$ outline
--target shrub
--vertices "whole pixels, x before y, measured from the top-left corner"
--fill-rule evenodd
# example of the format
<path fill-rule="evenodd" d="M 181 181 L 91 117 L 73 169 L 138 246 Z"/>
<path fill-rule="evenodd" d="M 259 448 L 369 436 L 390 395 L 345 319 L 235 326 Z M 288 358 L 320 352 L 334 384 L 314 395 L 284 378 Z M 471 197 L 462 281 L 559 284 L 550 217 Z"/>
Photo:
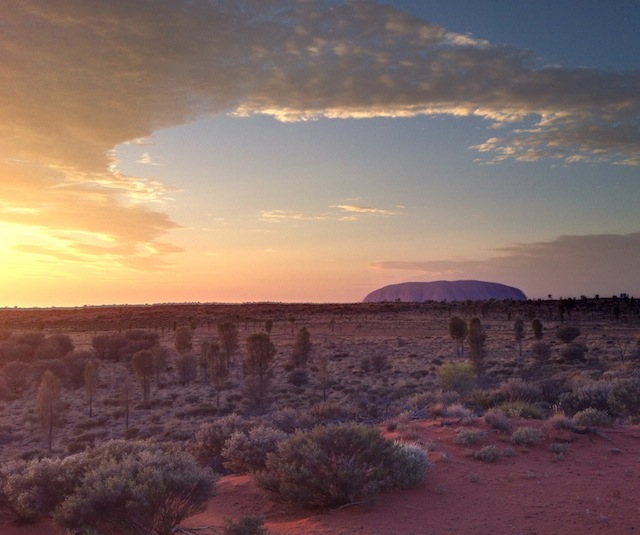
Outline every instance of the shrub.
<path fill-rule="evenodd" d="M 511 402 L 507 402 L 500 404 L 498 408 L 510 417 L 520 417 L 530 419 L 536 419 L 540 420 L 544 419 L 544 412 L 535 405 L 529 403 L 518 401 Z"/>
<path fill-rule="evenodd" d="M 111 441 L 100 447 L 82 454 L 85 472 L 74 491 L 66 497 L 54 513 L 54 522 L 70 531 L 89 533 L 153 533 L 157 535 L 169 535 L 183 519 L 203 510 L 213 493 L 217 477 L 211 472 L 198 466 L 193 458 L 178 447 L 167 447 L 141 442 Z"/>
<path fill-rule="evenodd" d="M 511 378 L 502 384 L 497 390 L 495 394 L 496 397 L 504 401 L 519 401 L 531 403 L 539 400 L 542 396 L 542 391 L 539 385 L 530 382 L 526 382 L 519 378 Z"/>
<path fill-rule="evenodd" d="M 513 432 L 511 436 L 511 441 L 516 444 L 527 446 L 537 444 L 541 441 L 542 437 L 542 432 L 540 429 L 529 427 L 520 427 Z"/>
<path fill-rule="evenodd" d="M 237 431 L 247 432 L 254 425 L 248 420 L 246 420 L 236 414 L 230 414 L 212 422 L 203 424 L 196 434 L 195 441 L 193 445 L 193 452 L 195 457 L 200 464 L 209 466 L 219 470 L 222 466 L 221 454 L 226 441 L 230 438 L 233 433 Z"/>
<path fill-rule="evenodd" d="M 611 410 L 626 415 L 637 415 L 640 411 L 640 378 L 634 377 L 629 379 L 621 379 L 614 382 L 611 390 L 608 395 L 608 404 Z"/>
<path fill-rule="evenodd" d="M 264 526 L 264 520 L 262 517 L 252 516 L 243 516 L 236 522 L 234 522 L 230 519 L 225 519 L 225 525 L 223 535 L 267 535 L 268 531 Z"/>
<path fill-rule="evenodd" d="M 455 444 L 467 445 L 471 445 L 476 443 L 480 441 L 486 435 L 483 431 L 472 429 L 459 428 L 453 440 Z"/>
<path fill-rule="evenodd" d="M 561 326 L 556 332 L 556 336 L 561 342 L 566 343 L 570 343 L 574 341 L 580 334 L 580 329 L 574 326 L 570 326 L 566 325 L 567 326 Z"/>
<path fill-rule="evenodd" d="M 551 353 L 551 347 L 548 343 L 538 341 L 534 343 L 531 347 L 532 352 L 534 357 L 540 364 L 544 364 L 550 359 Z"/>
<path fill-rule="evenodd" d="M 308 383 L 309 379 L 308 373 L 305 369 L 301 368 L 295 368 L 288 374 L 287 382 L 292 385 L 299 387 L 304 385 Z"/>
<path fill-rule="evenodd" d="M 479 460 L 483 462 L 494 462 L 498 460 L 500 456 L 498 449 L 493 445 L 489 445 L 482 448 L 474 453 L 474 459 Z"/>
<path fill-rule="evenodd" d="M 566 413 L 572 414 L 588 408 L 593 408 L 605 411 L 609 411 L 609 396 L 613 389 L 614 385 L 606 381 L 591 381 L 574 387 L 571 391 L 563 393 L 559 398 L 559 404 Z"/>
<path fill-rule="evenodd" d="M 392 465 L 392 475 L 394 486 L 404 489 L 412 488 L 416 487 L 422 483 L 431 467 L 427 454 L 419 445 L 415 444 L 398 443 Z"/>
<path fill-rule="evenodd" d="M 292 433 L 298 429 L 304 429 L 309 427 L 308 419 L 298 411 L 292 407 L 283 407 L 272 412 L 269 416 L 269 420 L 272 424 L 275 427 L 286 433 Z"/>
<path fill-rule="evenodd" d="M 224 467 L 232 472 L 243 473 L 250 473 L 264 468 L 268 453 L 276 451 L 278 443 L 286 438 L 287 434 L 282 431 L 263 425 L 258 425 L 247 432 L 236 431 L 226 440 L 221 453 Z"/>
<path fill-rule="evenodd" d="M 487 424 L 493 429 L 496 429 L 503 432 L 511 432 L 511 424 L 509 418 L 502 410 L 498 409 L 492 409 L 485 414 L 484 419 Z"/>
<path fill-rule="evenodd" d="M 394 477 L 394 470 L 400 474 L 405 470 L 398 469 L 398 462 L 411 464 L 417 461 L 413 453 L 398 454 L 399 446 L 394 442 L 384 439 L 379 430 L 359 424 L 349 423 L 316 427 L 310 431 L 298 431 L 291 437 L 279 443 L 277 451 L 268 455 L 265 470 L 256 473 L 254 477 L 259 486 L 287 500 L 306 507 L 323 508 L 348 504 L 371 498 L 379 492 L 398 483 L 402 476 Z"/>
<path fill-rule="evenodd" d="M 562 359 L 566 362 L 583 361 L 587 350 L 585 346 L 581 344 L 573 343 L 569 343 L 561 351 L 561 355 Z"/>
<path fill-rule="evenodd" d="M 605 425 L 610 423 L 610 418 L 607 412 L 596 409 L 591 407 L 578 412 L 573 416 L 573 420 L 577 425 L 588 426 L 592 426 Z"/>
<path fill-rule="evenodd" d="M 446 390 L 453 390 L 461 394 L 465 394 L 472 390 L 476 382 L 476 374 L 472 365 L 461 363 L 446 363 L 440 368 L 439 377 L 441 387 Z"/>
<path fill-rule="evenodd" d="M 330 423 L 336 423 L 343 422 L 353 417 L 353 409 L 348 405 L 342 403 L 332 402 L 324 402 L 313 405 L 307 412 L 307 418 L 311 425 Z"/>

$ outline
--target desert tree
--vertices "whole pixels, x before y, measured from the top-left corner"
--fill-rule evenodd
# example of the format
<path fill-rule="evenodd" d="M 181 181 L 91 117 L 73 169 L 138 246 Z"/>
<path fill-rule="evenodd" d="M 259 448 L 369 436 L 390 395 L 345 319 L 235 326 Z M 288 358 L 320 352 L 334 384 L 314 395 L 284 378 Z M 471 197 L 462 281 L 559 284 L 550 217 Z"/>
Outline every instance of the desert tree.
<path fill-rule="evenodd" d="M 292 355 L 293 364 L 297 367 L 302 367 L 306 366 L 312 347 L 309 331 L 303 326 L 297 333 Z"/>
<path fill-rule="evenodd" d="M 198 363 L 198 359 L 196 355 L 190 352 L 179 354 L 176 363 L 178 375 L 181 384 L 185 385 L 194 381 L 197 377 Z"/>
<path fill-rule="evenodd" d="M 319 366 L 319 382 L 323 392 L 323 401 L 326 402 L 327 400 L 327 393 L 329 386 L 329 360 L 325 353 L 320 357 Z"/>
<path fill-rule="evenodd" d="M 266 319 L 264 323 L 264 329 L 268 336 L 270 337 L 273 327 L 273 323 L 274 323 L 272 319 Z"/>
<path fill-rule="evenodd" d="M 168 358 L 168 350 L 164 347 L 157 343 L 151 350 L 153 359 L 153 365 L 156 384 L 157 386 L 159 384 L 161 375 L 166 369 Z"/>
<path fill-rule="evenodd" d="M 92 412 L 93 402 L 96 392 L 98 384 L 98 367 L 96 361 L 93 359 L 89 359 L 84 366 L 84 384 L 87 395 L 89 408 L 89 417 L 92 417 Z"/>
<path fill-rule="evenodd" d="M 236 324 L 229 322 L 226 322 L 217 324 L 217 330 L 220 347 L 226 358 L 227 369 L 229 369 L 231 364 L 231 357 L 238 348 L 238 330 Z"/>
<path fill-rule="evenodd" d="M 514 334 L 515 340 L 518 345 L 519 351 L 519 357 L 523 356 L 522 355 L 522 342 L 524 338 L 524 323 L 522 319 L 518 318 L 514 324 Z"/>
<path fill-rule="evenodd" d="M 125 366 L 119 366 L 116 375 L 116 389 L 118 389 L 118 395 L 122 408 L 125 421 L 125 430 L 129 428 L 130 401 L 131 399 L 131 384 L 129 372 Z"/>
<path fill-rule="evenodd" d="M 52 450 L 52 446 L 53 428 L 59 421 L 62 411 L 62 382 L 55 373 L 47 369 L 43 375 L 38 389 L 36 407 L 39 420 L 47 436 L 49 454 Z"/>
<path fill-rule="evenodd" d="M 542 322 L 538 319 L 537 318 L 532 320 L 532 329 L 534 334 L 534 338 L 539 341 L 540 340 L 542 340 L 543 336 L 543 326 Z"/>
<path fill-rule="evenodd" d="M 193 330 L 190 326 L 184 325 L 177 328 L 175 332 L 175 347 L 179 354 L 183 354 L 192 349 Z"/>
<path fill-rule="evenodd" d="M 276 348 L 265 333 L 256 333 L 247 338 L 246 345 L 246 351 L 245 370 L 248 375 L 256 380 L 254 393 L 256 397 L 257 407 L 260 411 L 264 411 L 266 394 L 268 389 L 270 366 L 276 353 Z"/>
<path fill-rule="evenodd" d="M 210 379 L 216 391 L 216 405 L 218 409 L 220 405 L 220 392 L 225 389 L 228 372 L 227 364 L 225 356 L 217 343 L 210 343 L 207 348 L 206 357 L 210 373 Z"/>
<path fill-rule="evenodd" d="M 455 340 L 456 344 L 456 353 L 458 357 L 462 356 L 464 353 L 464 341 L 467 335 L 468 330 L 467 323 L 463 319 L 458 316 L 454 316 L 450 318 L 448 330 L 451 337 Z"/>
<path fill-rule="evenodd" d="M 487 338 L 480 320 L 478 317 L 473 317 L 471 320 L 469 325 L 468 338 L 470 357 L 475 370 L 478 374 L 482 371 L 485 352 L 484 345 Z"/>
<path fill-rule="evenodd" d="M 144 406 L 148 407 L 151 379 L 154 372 L 153 354 L 151 350 L 142 350 L 135 353 L 132 358 L 132 364 L 142 391 Z"/>

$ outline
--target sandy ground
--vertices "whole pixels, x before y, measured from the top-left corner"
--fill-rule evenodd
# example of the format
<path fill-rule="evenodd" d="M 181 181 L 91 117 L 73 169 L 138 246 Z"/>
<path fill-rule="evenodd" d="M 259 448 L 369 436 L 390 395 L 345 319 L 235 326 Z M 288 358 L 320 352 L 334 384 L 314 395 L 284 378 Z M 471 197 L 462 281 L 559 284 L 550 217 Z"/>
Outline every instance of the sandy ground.
<path fill-rule="evenodd" d="M 581 434 L 552 429 L 547 422 L 513 421 L 514 428 L 521 426 L 544 427 L 544 438 L 541 443 L 525 449 L 510 443 L 508 435 L 489 429 L 480 421 L 474 425 L 487 433 L 480 443 L 469 446 L 455 444 L 453 440 L 460 423 L 450 420 L 414 422 L 389 436 L 414 440 L 427 449 L 433 466 L 425 481 L 419 488 L 382 494 L 373 502 L 325 512 L 309 512 L 269 500 L 252 482 L 250 476 L 229 476 L 221 479 L 217 487 L 218 495 L 210 501 L 206 511 L 186 520 L 179 532 L 205 535 L 221 533 L 225 518 L 237 519 L 244 515 L 259 515 L 265 517 L 265 525 L 271 535 L 348 535 L 352 534 L 395 535 L 435 535 L 452 533 L 481 535 L 584 534 L 624 534 L 640 532 L 640 467 L 638 460 L 640 445 L 640 426 L 600 428 L 598 433 Z M 23 526 L 9 525 L 0 526 L 2 535 L 60 535 L 65 533 L 47 522 Z M 504 456 L 494 463 L 484 463 L 473 458 L 471 452 L 492 443 L 501 451 L 513 447 L 513 456 Z M 568 443 L 568 449 L 561 459 L 548 449 L 553 442 Z"/>

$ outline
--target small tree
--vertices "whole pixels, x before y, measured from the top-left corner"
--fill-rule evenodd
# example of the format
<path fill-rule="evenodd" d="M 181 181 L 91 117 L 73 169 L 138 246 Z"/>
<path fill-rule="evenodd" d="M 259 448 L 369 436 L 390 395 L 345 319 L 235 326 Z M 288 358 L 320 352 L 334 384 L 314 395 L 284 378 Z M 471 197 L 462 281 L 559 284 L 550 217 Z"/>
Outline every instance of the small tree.
<path fill-rule="evenodd" d="M 303 326 L 297 333 L 296 339 L 292 354 L 293 364 L 297 367 L 302 367 L 306 366 L 312 347 L 308 330 Z"/>
<path fill-rule="evenodd" d="M 456 354 L 458 357 L 463 356 L 464 352 L 464 340 L 467 335 L 467 323 L 463 319 L 458 316 L 454 316 L 450 319 L 449 326 L 449 333 L 451 337 L 455 340 L 456 344 Z"/>
<path fill-rule="evenodd" d="M 483 362 L 485 353 L 484 346 L 486 340 L 486 336 L 480 320 L 478 317 L 474 317 L 470 322 L 468 336 L 470 355 L 476 373 L 481 373 L 483 366 Z"/>
<path fill-rule="evenodd" d="M 84 380 L 89 406 L 89 416 L 92 417 L 92 411 L 93 401 L 98 385 L 98 369 L 95 360 L 91 359 L 85 364 L 84 371 Z"/>
<path fill-rule="evenodd" d="M 543 326 L 540 320 L 536 318 L 532 322 L 532 327 L 534 335 L 535 340 L 542 340 L 543 336 Z"/>
<path fill-rule="evenodd" d="M 168 357 L 168 350 L 164 347 L 157 343 L 152 349 L 153 363 L 156 385 L 158 385 L 160 381 L 160 376 L 166 369 Z"/>
<path fill-rule="evenodd" d="M 268 376 L 270 369 L 270 365 L 276 353 L 275 347 L 265 333 L 258 333 L 250 336 L 247 340 L 246 353 L 245 370 L 247 374 L 257 379 L 256 390 L 257 403 L 260 410 L 264 410 L 266 393 L 268 389 Z"/>
<path fill-rule="evenodd" d="M 206 356 L 210 373 L 210 379 L 216 391 L 216 405 L 218 409 L 220 405 L 220 393 L 226 386 L 226 382 L 228 374 L 227 362 L 225 357 L 221 351 L 219 345 L 213 343 L 208 346 Z"/>
<path fill-rule="evenodd" d="M 269 319 L 266 319 L 264 325 L 264 329 L 268 336 L 270 337 L 273 327 L 273 320 Z"/>
<path fill-rule="evenodd" d="M 323 401 L 327 402 L 327 392 L 329 385 L 329 360 L 327 356 L 323 354 L 320 359 L 319 374 L 319 380 L 323 393 Z"/>
<path fill-rule="evenodd" d="M 142 350 L 135 353 L 132 358 L 132 364 L 137 376 L 143 395 L 143 400 L 145 407 L 148 407 L 148 402 L 150 391 L 151 376 L 152 377 L 154 370 L 153 354 L 150 350 Z"/>
<path fill-rule="evenodd" d="M 524 323 L 522 319 L 517 319 L 514 324 L 514 332 L 515 340 L 518 345 L 519 351 L 519 357 L 523 356 L 522 355 L 522 342 L 524 338 Z"/>
<path fill-rule="evenodd" d="M 48 443 L 48 452 L 52 453 L 52 440 L 53 428 L 59 420 L 62 410 L 62 401 L 61 397 L 62 385 L 61 380 L 52 371 L 48 370 L 43 375 L 37 394 L 37 414 L 41 424 L 47 435 Z"/>
<path fill-rule="evenodd" d="M 226 357 L 227 369 L 229 369 L 231 364 L 231 357 L 238 348 L 238 331 L 236 325 L 227 321 L 226 323 L 221 323 L 217 325 L 217 330 L 219 339 L 220 347 Z"/>
<path fill-rule="evenodd" d="M 191 327 L 185 325 L 177 328 L 175 332 L 175 346 L 178 353 L 183 354 L 192 349 L 193 331 Z"/>

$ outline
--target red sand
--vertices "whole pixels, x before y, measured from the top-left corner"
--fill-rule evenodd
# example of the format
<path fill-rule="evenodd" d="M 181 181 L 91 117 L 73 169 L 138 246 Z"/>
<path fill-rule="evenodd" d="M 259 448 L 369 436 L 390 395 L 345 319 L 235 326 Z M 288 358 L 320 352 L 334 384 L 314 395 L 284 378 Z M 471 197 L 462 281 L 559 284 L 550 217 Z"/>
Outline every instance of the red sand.
<path fill-rule="evenodd" d="M 411 423 L 411 438 L 424 445 L 431 444 L 432 469 L 423 485 L 416 489 L 395 491 L 381 495 L 372 504 L 347 507 L 337 511 L 313 513 L 270 501 L 253 484 L 249 476 L 231 476 L 221 479 L 217 487 L 219 495 L 211 500 L 206 511 L 185 521 L 182 526 L 183 532 L 203 535 L 219 533 L 225 518 L 237 519 L 243 515 L 264 516 L 270 535 L 350 535 L 359 533 L 369 535 L 435 535 L 452 533 L 481 535 L 522 534 L 623 534 L 640 532 L 640 467 L 638 456 L 640 448 L 640 426 L 602 428 L 602 434 L 583 434 L 552 430 L 544 422 L 516 421 L 513 426 L 545 426 L 545 437 L 542 443 L 532 446 L 524 453 L 519 446 L 510 444 L 507 436 L 484 428 L 489 433 L 480 444 L 469 447 L 455 444 L 453 440 L 458 424 L 442 426 L 440 422 Z M 0 525 L 2 535 L 60 535 L 65 533 L 47 523 L 26 526 Z M 496 463 L 484 463 L 473 459 L 468 452 L 493 443 L 502 451 L 513 446 L 514 456 L 500 458 Z M 563 458 L 555 459 L 548 446 L 554 441 L 571 442 Z"/>

